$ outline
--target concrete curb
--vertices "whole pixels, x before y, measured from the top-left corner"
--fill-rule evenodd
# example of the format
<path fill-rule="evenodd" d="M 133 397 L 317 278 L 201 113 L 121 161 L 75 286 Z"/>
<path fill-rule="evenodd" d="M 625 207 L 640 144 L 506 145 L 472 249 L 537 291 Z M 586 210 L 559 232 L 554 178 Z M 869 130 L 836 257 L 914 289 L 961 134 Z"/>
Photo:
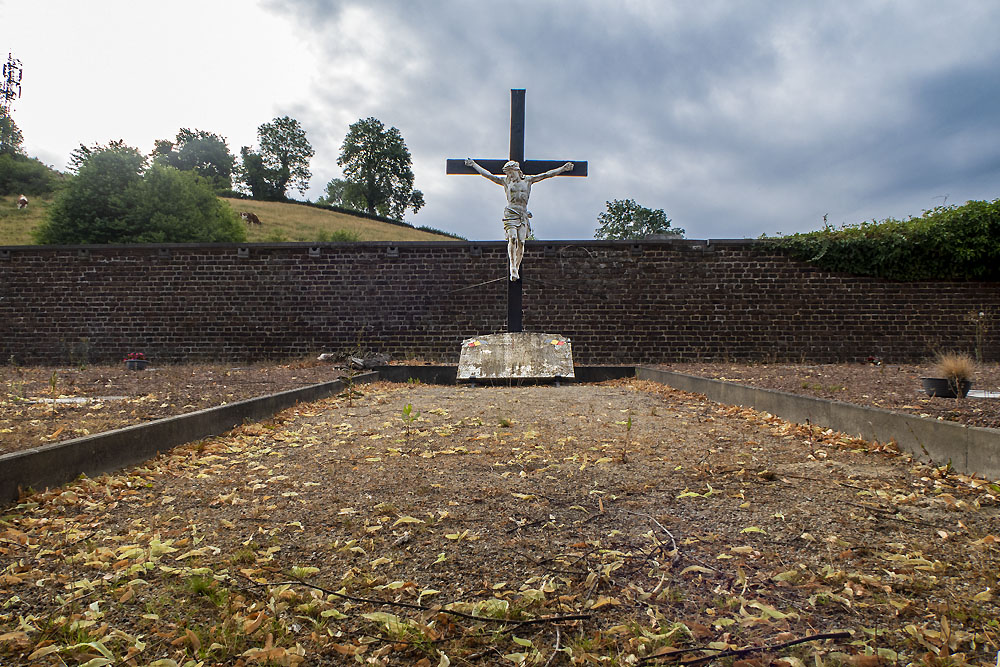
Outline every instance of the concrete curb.
<path fill-rule="evenodd" d="M 392 382 L 406 382 L 412 379 L 427 384 L 457 385 L 457 366 L 387 365 L 375 367 L 380 379 Z M 635 377 L 635 366 L 574 366 L 575 378 L 562 378 L 561 383 L 589 383 L 631 377 Z M 530 384 L 531 380 L 515 380 L 510 382 L 515 385 Z M 489 381 L 476 380 L 481 384 L 489 384 Z M 503 384 L 507 381 L 497 381 L 496 384 Z M 552 382 L 551 378 L 542 382 Z"/>
<path fill-rule="evenodd" d="M 1000 480 L 1000 430 L 969 426 L 824 399 L 810 398 L 779 391 L 755 388 L 739 384 L 639 366 L 635 371 L 638 379 L 655 381 L 682 390 L 706 395 L 710 400 L 732 405 L 739 405 L 770 413 L 786 420 L 823 426 L 871 441 L 886 442 L 894 439 L 900 449 L 914 455 L 917 459 L 943 465 L 949 463 L 959 472 Z"/>
<path fill-rule="evenodd" d="M 137 425 L 0 456 L 0 506 L 17 500 L 21 489 L 33 488 L 37 490 L 66 483 L 83 474 L 91 476 L 140 463 L 176 446 L 226 432 L 244 423 L 263 420 L 297 403 L 318 400 L 342 391 L 345 386 L 341 379 L 260 397 Z M 354 384 L 368 383 L 377 379 L 377 373 L 371 372 L 353 377 Z"/>

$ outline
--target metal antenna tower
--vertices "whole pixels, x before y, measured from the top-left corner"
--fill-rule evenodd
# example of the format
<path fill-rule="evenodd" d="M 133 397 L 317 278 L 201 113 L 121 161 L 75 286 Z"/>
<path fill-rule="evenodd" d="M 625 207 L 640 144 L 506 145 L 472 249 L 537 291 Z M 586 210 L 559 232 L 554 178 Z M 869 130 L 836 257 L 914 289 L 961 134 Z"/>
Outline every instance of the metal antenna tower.
<path fill-rule="evenodd" d="M 21 83 L 23 72 L 21 60 L 15 58 L 9 52 L 7 61 L 3 67 L 3 76 L 2 87 L 0 87 L 0 110 L 2 110 L 3 114 L 9 116 L 12 109 L 14 99 L 20 98 L 21 94 Z"/>

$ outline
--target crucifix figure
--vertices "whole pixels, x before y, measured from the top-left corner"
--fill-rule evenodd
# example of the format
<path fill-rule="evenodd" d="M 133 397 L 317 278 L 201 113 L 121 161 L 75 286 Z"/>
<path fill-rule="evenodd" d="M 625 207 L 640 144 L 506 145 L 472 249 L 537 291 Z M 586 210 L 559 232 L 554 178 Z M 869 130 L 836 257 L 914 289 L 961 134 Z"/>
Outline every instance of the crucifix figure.
<path fill-rule="evenodd" d="M 509 272 L 510 279 L 508 291 L 508 331 L 517 332 L 522 331 L 522 319 L 521 306 L 522 287 L 520 265 L 524 250 L 524 242 L 530 234 L 528 219 L 527 203 L 531 184 L 557 175 L 576 176 L 587 176 L 587 161 L 524 160 L 525 89 L 511 89 L 510 153 L 508 159 L 447 159 L 447 174 L 479 174 L 505 187 L 508 202 L 503 219 L 508 246 Z"/>
<path fill-rule="evenodd" d="M 530 223 L 531 213 L 526 209 L 532 184 L 574 169 L 573 163 L 569 162 L 555 169 L 536 175 L 526 176 L 521 170 L 518 162 L 512 160 L 505 163 L 502 169 L 505 176 L 501 178 L 484 169 L 471 158 L 466 158 L 465 164 L 474 169 L 486 178 L 504 187 L 508 203 L 504 210 L 503 223 L 506 238 L 508 242 L 509 274 L 511 282 L 519 280 L 519 270 L 524 251 L 524 242 L 530 234 Z"/>

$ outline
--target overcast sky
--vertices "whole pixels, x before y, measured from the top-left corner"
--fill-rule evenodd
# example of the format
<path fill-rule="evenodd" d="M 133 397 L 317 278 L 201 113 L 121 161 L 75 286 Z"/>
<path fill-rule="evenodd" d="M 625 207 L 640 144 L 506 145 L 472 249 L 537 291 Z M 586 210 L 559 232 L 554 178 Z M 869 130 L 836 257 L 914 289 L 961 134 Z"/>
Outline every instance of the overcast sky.
<path fill-rule="evenodd" d="M 646 207 L 661 209 L 692 238 L 740 238 L 821 228 L 824 214 L 833 225 L 917 214 L 935 206 L 1000 196 L 1000 2 L 948 0 L 853 1 L 571 0 L 312 0 L 161 2 L 52 0 L 0 0 L 1 47 L 23 61 L 23 95 L 13 110 L 28 153 L 61 170 L 76 145 L 120 139 L 149 153 L 158 138 L 172 138 L 182 126 L 224 135 L 233 153 L 256 142 L 256 126 L 287 114 L 299 120 L 316 152 L 307 198 L 317 200 L 329 179 L 342 176 L 336 161 L 349 124 L 371 115 L 400 130 L 412 154 L 417 188 L 425 193 L 426 207 L 406 220 L 479 240 L 502 239 L 503 191 L 479 176 L 445 176 L 446 158 L 507 157 L 511 88 L 526 88 L 526 158 L 589 161 L 589 178 L 556 178 L 535 186 L 529 205 L 539 239 L 591 239 L 606 200 L 633 198 Z"/>

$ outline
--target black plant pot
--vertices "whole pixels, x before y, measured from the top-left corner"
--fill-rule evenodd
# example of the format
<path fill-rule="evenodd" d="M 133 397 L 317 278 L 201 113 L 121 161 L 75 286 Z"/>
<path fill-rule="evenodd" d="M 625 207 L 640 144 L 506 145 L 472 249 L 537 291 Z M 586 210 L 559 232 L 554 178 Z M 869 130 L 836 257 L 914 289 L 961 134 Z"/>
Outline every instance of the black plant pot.
<path fill-rule="evenodd" d="M 966 397 L 972 385 L 972 381 L 964 380 L 957 382 L 953 379 L 945 378 L 921 377 L 924 392 L 931 397 L 954 398 L 959 396 Z"/>

